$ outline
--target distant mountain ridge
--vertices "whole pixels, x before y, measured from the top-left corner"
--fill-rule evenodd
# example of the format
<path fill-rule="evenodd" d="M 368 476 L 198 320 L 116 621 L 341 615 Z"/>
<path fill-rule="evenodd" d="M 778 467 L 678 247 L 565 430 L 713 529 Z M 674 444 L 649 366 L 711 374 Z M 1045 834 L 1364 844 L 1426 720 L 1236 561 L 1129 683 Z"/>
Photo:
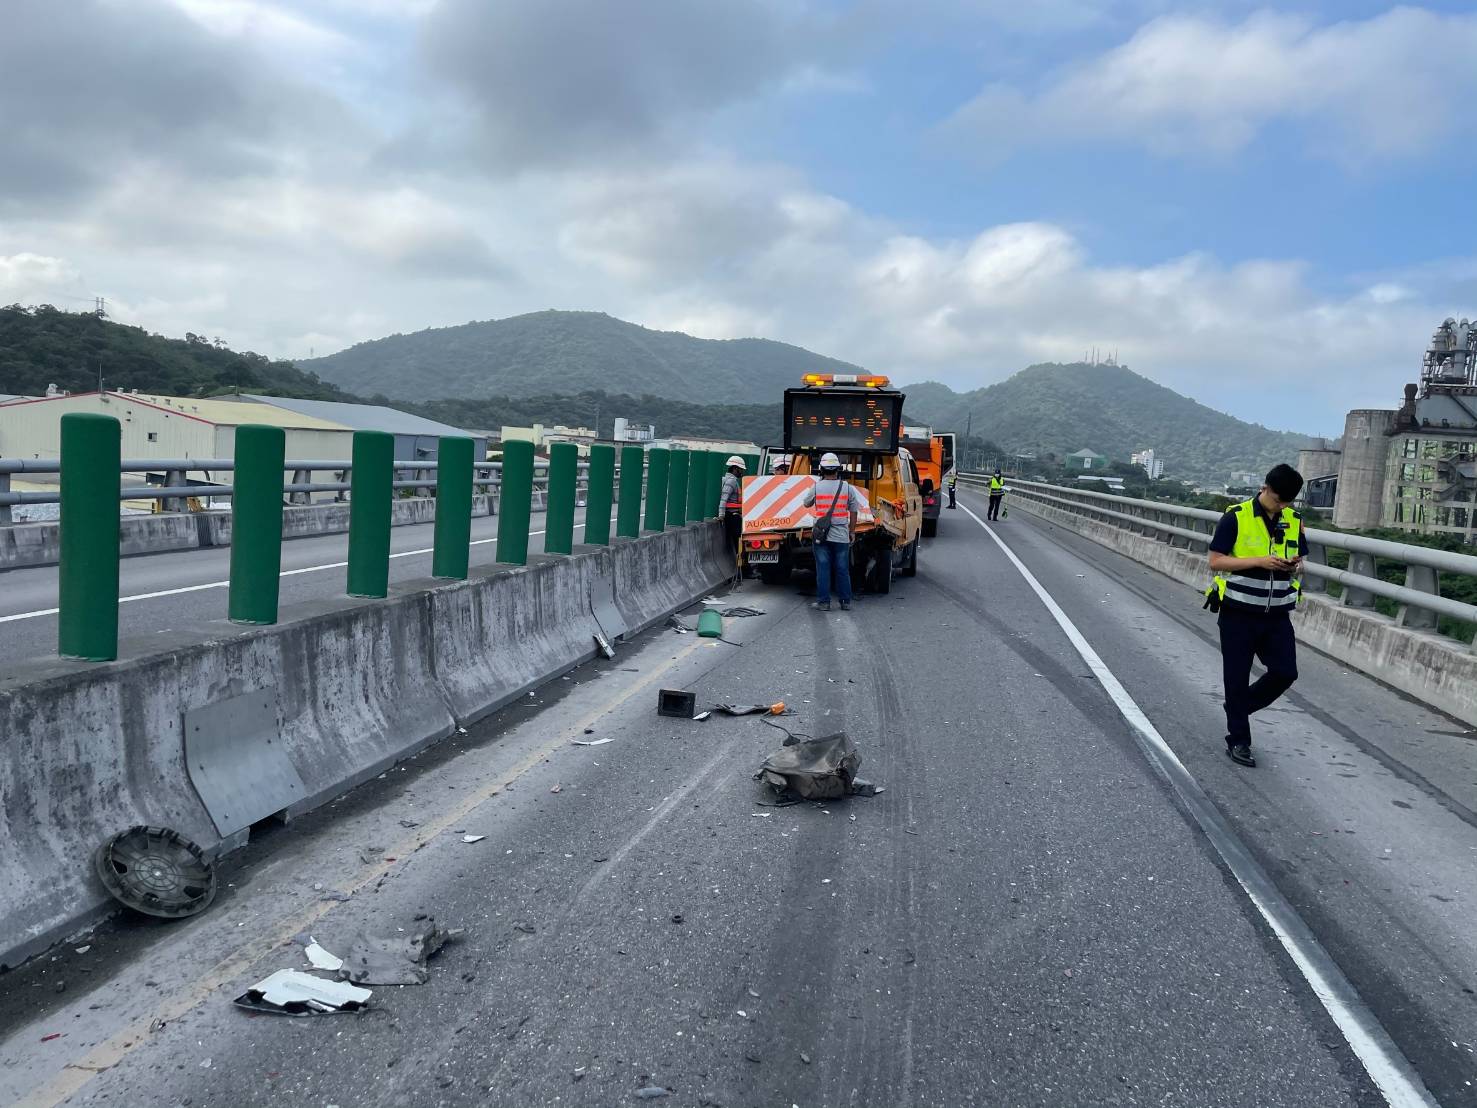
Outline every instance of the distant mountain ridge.
<path fill-rule="evenodd" d="M 972 415 L 972 435 L 996 441 L 1007 451 L 1066 454 L 1086 447 L 1117 461 L 1127 461 L 1131 453 L 1152 447 L 1165 464 L 1165 476 L 1223 484 L 1232 470 L 1263 472 L 1277 462 L 1295 463 L 1298 450 L 1309 443 L 1309 436 L 1269 429 L 1214 410 L 1119 365 L 1049 363 L 1034 365 L 1001 382 L 962 394 L 934 381 L 906 386 L 905 414 L 961 433 Z"/>
<path fill-rule="evenodd" d="M 329 356 L 297 361 L 298 367 L 359 395 L 381 394 L 398 399 L 521 397 L 602 390 L 633 395 L 647 394 L 698 404 L 770 404 L 808 372 L 856 373 L 859 367 L 788 344 L 761 338 L 714 340 L 649 329 L 596 312 L 550 310 L 506 318 L 426 330 L 364 342 Z"/>

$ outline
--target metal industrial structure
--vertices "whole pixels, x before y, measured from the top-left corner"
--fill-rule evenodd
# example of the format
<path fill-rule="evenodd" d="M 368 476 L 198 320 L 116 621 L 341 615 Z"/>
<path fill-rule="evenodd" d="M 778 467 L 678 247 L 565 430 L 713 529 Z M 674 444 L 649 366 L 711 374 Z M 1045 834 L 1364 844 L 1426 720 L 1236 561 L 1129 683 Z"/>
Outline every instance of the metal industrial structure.
<path fill-rule="evenodd" d="M 1423 534 L 1447 534 L 1477 544 L 1477 321 L 1448 318 L 1437 328 L 1423 357 L 1419 383 L 1406 384 L 1402 406 L 1395 410 L 1363 409 L 1348 412 L 1338 468 L 1333 522 L 1343 528 L 1387 527 Z"/>

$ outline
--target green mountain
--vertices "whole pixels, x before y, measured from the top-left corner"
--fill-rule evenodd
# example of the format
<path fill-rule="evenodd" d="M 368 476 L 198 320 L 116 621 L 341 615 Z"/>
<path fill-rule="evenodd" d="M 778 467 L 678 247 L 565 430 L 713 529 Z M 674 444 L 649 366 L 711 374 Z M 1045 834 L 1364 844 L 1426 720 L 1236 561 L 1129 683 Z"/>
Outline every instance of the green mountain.
<path fill-rule="evenodd" d="M 100 373 L 106 388 L 131 388 L 170 395 L 206 396 L 237 389 L 310 399 L 348 400 L 353 398 L 285 361 L 274 361 L 256 353 L 232 351 L 221 342 L 190 333 L 183 339 L 171 339 L 107 320 L 94 313 L 65 312 L 45 304 L 32 308 L 15 305 L 0 308 L 0 394 L 41 395 L 50 383 L 70 392 L 96 391 Z"/>
<path fill-rule="evenodd" d="M 417 399 L 515 397 L 607 390 L 634 396 L 652 395 L 699 404 L 774 404 L 783 388 L 795 385 L 806 372 L 857 373 L 859 368 L 791 345 L 764 339 L 707 340 L 676 332 L 655 331 L 599 313 L 551 310 L 496 320 L 418 331 L 361 343 L 329 356 L 297 362 L 300 367 L 355 393 Z"/>
<path fill-rule="evenodd" d="M 1117 461 L 1127 462 L 1130 453 L 1152 447 L 1165 464 L 1165 476 L 1221 484 L 1234 469 L 1261 473 L 1279 461 L 1295 462 L 1297 450 L 1308 443 L 1308 437 L 1248 423 L 1202 405 L 1121 366 L 1074 364 L 1037 364 L 991 386 L 960 394 L 934 381 L 906 387 L 905 416 L 961 433 L 972 414 L 972 435 L 997 441 L 1006 451 L 1064 455 L 1086 447 Z"/>

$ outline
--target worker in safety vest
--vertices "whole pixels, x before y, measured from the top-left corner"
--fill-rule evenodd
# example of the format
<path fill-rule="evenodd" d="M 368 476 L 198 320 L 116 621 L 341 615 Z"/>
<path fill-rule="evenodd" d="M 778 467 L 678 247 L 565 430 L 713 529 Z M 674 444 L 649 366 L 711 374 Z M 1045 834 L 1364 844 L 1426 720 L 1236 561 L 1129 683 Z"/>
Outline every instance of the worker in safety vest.
<path fill-rule="evenodd" d="M 740 456 L 734 455 L 728 458 L 726 465 L 727 471 L 723 478 L 718 509 L 723 520 L 728 544 L 737 557 L 742 527 L 742 479 L 746 471 L 746 463 Z"/>
<path fill-rule="evenodd" d="M 949 499 L 947 507 L 950 509 L 956 509 L 956 490 L 958 475 L 956 470 L 951 470 L 947 480 L 947 488 Z"/>
<path fill-rule="evenodd" d="M 856 488 L 841 478 L 841 462 L 835 453 L 825 452 L 819 460 L 819 478 L 804 501 L 806 507 L 813 507 L 819 540 L 813 543 L 817 589 L 816 610 L 830 611 L 833 584 L 842 610 L 849 610 L 852 598 L 850 574 L 851 541 L 864 499 Z"/>
<path fill-rule="evenodd" d="M 1006 490 L 1001 472 L 997 467 L 990 479 L 989 485 L 988 520 L 995 520 L 999 518 L 1001 504 Z"/>
<path fill-rule="evenodd" d="M 1218 613 L 1225 691 L 1227 756 L 1240 765 L 1254 767 L 1257 763 L 1251 752 L 1249 717 L 1277 700 L 1298 678 L 1291 614 L 1301 598 L 1301 582 L 1295 576 L 1303 560 L 1301 520 L 1291 506 L 1303 487 L 1303 477 L 1289 465 L 1278 464 L 1267 475 L 1258 496 L 1229 508 L 1221 519 L 1209 546 L 1209 567 L 1215 577 L 1206 592 L 1206 608 Z M 1254 656 L 1266 666 L 1266 673 L 1252 684 L 1250 674 Z"/>

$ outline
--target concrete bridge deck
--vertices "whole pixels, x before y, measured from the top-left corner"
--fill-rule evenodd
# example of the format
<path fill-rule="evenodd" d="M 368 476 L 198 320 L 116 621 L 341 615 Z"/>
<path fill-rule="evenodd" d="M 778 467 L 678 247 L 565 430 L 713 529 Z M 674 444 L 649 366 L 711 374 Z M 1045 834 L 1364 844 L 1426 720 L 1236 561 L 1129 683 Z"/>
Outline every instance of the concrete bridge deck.
<path fill-rule="evenodd" d="M 1384 1092 L 1168 782 L 1151 766 L 1123 715 L 1056 619 L 981 525 L 958 511 L 924 547 L 919 575 L 845 613 L 815 614 L 800 591 L 746 583 L 735 599 L 767 614 L 727 622 L 733 646 L 656 629 L 327 807 L 262 835 L 223 863 L 221 899 L 201 918 L 166 927 L 117 920 L 0 980 L 0 1103 L 617 1105 L 656 1085 L 677 1105 L 1363 1105 L 1417 1102 Z M 1224 759 L 1214 627 L 1188 590 L 1098 546 L 1015 513 L 995 529 L 1136 702 L 1441 1104 L 1477 1102 L 1477 735 L 1373 681 L 1305 650 L 1296 692 L 1256 722 L 1260 768 L 1245 772 Z M 424 913 L 467 934 L 434 958 L 428 985 L 377 989 L 371 1013 L 300 1020 L 247 1016 L 228 1001 L 271 970 L 305 965 L 295 937 L 310 934 L 339 954 L 360 929 L 405 926 Z M 660 687 L 694 689 L 700 703 L 787 701 L 794 732 L 850 732 L 883 796 L 775 809 L 749 776 L 782 735 L 755 718 L 682 722 L 653 714 Z"/>

